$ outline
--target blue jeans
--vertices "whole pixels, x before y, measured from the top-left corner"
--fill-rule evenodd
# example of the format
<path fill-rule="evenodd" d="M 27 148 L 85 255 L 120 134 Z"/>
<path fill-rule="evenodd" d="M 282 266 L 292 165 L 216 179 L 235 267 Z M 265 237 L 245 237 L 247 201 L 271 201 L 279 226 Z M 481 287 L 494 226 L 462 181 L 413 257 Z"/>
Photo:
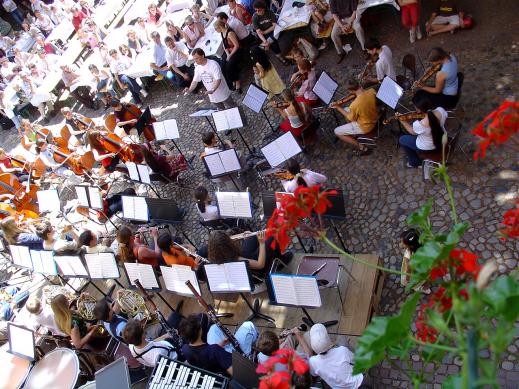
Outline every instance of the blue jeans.
<path fill-rule="evenodd" d="M 256 328 L 252 322 L 246 321 L 238 328 L 234 335 L 240 345 L 242 349 L 245 354 L 250 354 L 252 350 L 252 346 L 257 339 L 259 334 Z M 226 339 L 223 333 L 217 326 L 213 324 L 210 328 L 207 337 L 207 344 L 217 344 L 221 342 Z M 227 343 L 224 348 L 227 352 L 232 352 L 233 348 L 231 344 Z"/>
<path fill-rule="evenodd" d="M 135 102 L 139 104 L 141 103 L 141 99 L 140 98 L 139 93 L 141 89 L 140 85 L 133 78 L 126 76 L 128 75 L 119 75 L 120 82 L 128 86 L 129 89 Z"/>
<path fill-rule="evenodd" d="M 24 20 L 24 17 L 21 11 L 17 8 L 9 14 L 11 14 L 11 15 L 20 26 L 21 26 Z"/>
<path fill-rule="evenodd" d="M 406 154 L 409 164 L 414 167 L 417 167 L 421 165 L 422 161 L 417 152 L 419 151 L 423 151 L 416 146 L 416 142 L 417 136 L 411 135 L 404 135 L 399 138 L 399 143 L 403 148 Z"/>

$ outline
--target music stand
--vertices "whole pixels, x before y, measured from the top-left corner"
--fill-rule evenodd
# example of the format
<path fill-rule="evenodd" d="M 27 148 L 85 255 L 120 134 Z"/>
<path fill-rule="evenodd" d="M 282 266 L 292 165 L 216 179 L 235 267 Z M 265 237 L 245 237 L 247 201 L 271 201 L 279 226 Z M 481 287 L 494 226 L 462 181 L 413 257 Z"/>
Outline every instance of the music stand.
<path fill-rule="evenodd" d="M 330 221 L 337 237 L 343 248 L 347 253 L 350 253 L 346 246 L 341 234 L 336 225 L 335 220 L 343 221 L 346 220 L 345 205 L 344 195 L 342 190 L 337 190 L 337 194 L 329 194 L 327 197 L 331 204 L 322 215 L 323 218 Z"/>
<path fill-rule="evenodd" d="M 399 103 L 399 101 L 402 96 L 404 92 L 403 88 L 390 78 L 391 77 L 385 76 L 376 95 L 376 97 L 387 105 L 394 110 Z"/>
<path fill-rule="evenodd" d="M 175 139 L 179 139 L 180 137 L 177 121 L 174 119 L 171 119 L 160 122 L 154 122 L 153 125 L 156 141 L 166 140 L 170 140 L 173 144 L 179 153 L 179 154 L 183 156 L 186 161 L 188 161 L 176 142 Z M 187 162 L 190 168 L 193 168 L 190 162 Z"/>
<path fill-rule="evenodd" d="M 39 211 L 41 213 L 48 212 L 52 212 L 61 213 L 61 205 L 57 189 L 50 189 L 48 190 L 43 190 L 37 191 L 37 195 Z"/>
<path fill-rule="evenodd" d="M 54 260 L 53 252 L 44 250 L 30 250 L 30 255 L 33 266 L 34 272 L 39 273 L 45 275 L 54 275 L 52 276 L 58 275 L 56 264 Z"/>
<path fill-rule="evenodd" d="M 233 350 L 232 355 L 233 379 L 234 380 L 245 389 L 254 389 L 259 387 L 259 376 L 256 372 L 257 365 L 252 361 L 241 354 Z"/>
<path fill-rule="evenodd" d="M 243 122 L 238 107 L 234 107 L 226 110 L 213 112 L 212 115 L 215 127 L 215 132 L 217 133 L 223 131 L 231 130 L 235 129 L 249 152 L 253 156 L 254 152 L 248 144 L 242 134 L 240 130 L 243 126 Z"/>
<path fill-rule="evenodd" d="M 145 197 L 135 196 L 121 196 L 122 199 L 123 217 L 130 220 L 134 220 L 142 222 L 148 222 L 149 218 L 149 212 Z"/>
<path fill-rule="evenodd" d="M 126 357 L 120 357 L 120 358 L 106 366 L 95 372 L 95 385 L 96 389 L 131 389 L 131 381 L 127 363 Z"/>
<path fill-rule="evenodd" d="M 218 112 L 217 111 L 216 109 L 207 108 L 203 108 L 191 114 L 189 114 L 189 117 L 201 117 L 205 118 L 211 129 L 216 135 L 220 142 L 221 143 L 223 143 L 210 118 L 214 112 Z"/>
<path fill-rule="evenodd" d="M 162 301 L 174 312 L 175 311 L 171 305 L 167 301 L 160 293 L 162 289 L 159 281 L 156 275 L 152 265 L 147 264 L 135 263 L 124 263 L 124 268 L 127 279 L 130 287 L 135 289 L 136 285 L 135 280 L 139 281 L 145 290 L 152 292 L 157 294 Z"/>
<path fill-rule="evenodd" d="M 271 166 L 272 167 L 280 166 L 279 165 L 287 160 L 300 153 L 302 150 L 300 146 L 296 140 L 291 132 L 287 132 L 272 142 L 261 148 L 261 151 Z"/>
<path fill-rule="evenodd" d="M 315 324 L 308 312 L 306 308 L 318 308 L 322 306 L 321 298 L 317 281 L 317 277 L 313 276 L 270 273 L 267 285 L 269 292 L 270 304 L 301 308 L 305 316 L 302 320 L 306 325 L 310 327 Z M 326 327 L 333 326 L 339 322 L 336 320 L 321 323 Z"/>
<path fill-rule="evenodd" d="M 84 254 L 85 263 L 89 273 L 91 280 L 101 280 L 112 279 L 116 281 L 120 276 L 119 268 L 118 268 L 115 256 L 112 252 L 101 252 L 103 253 Z"/>
<path fill-rule="evenodd" d="M 83 262 L 80 255 L 61 255 L 57 256 L 54 256 L 54 260 L 58 267 L 63 277 L 73 278 L 77 278 L 86 279 L 87 283 L 80 288 L 84 289 L 90 284 L 102 294 L 106 297 L 106 293 L 101 290 L 96 284 L 91 281 L 88 271 Z M 76 289 L 71 286 L 76 292 Z M 70 286 L 66 280 L 65 282 Z"/>
<path fill-rule="evenodd" d="M 11 322 L 7 322 L 7 327 L 9 346 L 7 351 L 12 354 L 23 359 L 31 361 L 31 362 L 35 360 L 35 342 L 34 331 L 26 328 L 20 325 L 15 324 Z"/>
<path fill-rule="evenodd" d="M 170 266 L 160 266 L 162 276 L 166 290 L 183 297 L 194 297 L 194 295 L 186 284 L 186 281 L 190 281 L 199 294 L 201 294 L 199 283 L 195 271 L 192 270 L 190 266 L 174 264 Z"/>
<path fill-rule="evenodd" d="M 137 164 L 128 160 L 125 164 L 126 168 L 127 168 L 130 179 L 132 181 L 146 185 L 151 188 L 154 193 L 155 193 L 159 199 L 161 197 L 152 184 L 150 175 L 150 171 L 147 164 Z"/>
<path fill-rule="evenodd" d="M 267 122 L 271 128 L 274 133 L 275 130 L 264 110 L 263 106 L 268 97 L 268 92 L 253 83 L 250 85 L 244 98 L 241 103 L 253 111 L 257 113 L 262 112 Z"/>
<path fill-rule="evenodd" d="M 338 88 L 338 83 L 325 71 L 323 71 L 317 81 L 312 90 L 326 105 L 329 105 L 332 100 L 335 93 Z"/>
<path fill-rule="evenodd" d="M 12 263 L 17 266 L 27 269 L 31 271 L 33 270 L 33 266 L 29 248 L 27 246 L 9 245 L 11 255 Z"/>
<path fill-rule="evenodd" d="M 244 218 L 249 219 L 253 217 L 252 212 L 250 192 L 215 192 L 219 213 L 222 218 Z"/>
<path fill-rule="evenodd" d="M 232 174 L 239 172 L 242 168 L 241 164 L 235 149 L 229 149 L 203 156 L 203 161 L 209 174 L 211 179 L 214 179 L 222 177 L 229 177 L 238 191 L 239 187 L 232 176 Z"/>
<path fill-rule="evenodd" d="M 245 293 L 251 293 L 254 289 L 254 285 L 251 274 L 249 270 L 248 261 L 239 261 L 235 262 L 229 262 L 221 264 L 204 264 L 204 270 L 206 274 L 209 291 L 213 294 L 224 293 L 239 293 L 248 306 L 252 313 L 245 321 L 251 321 L 258 318 L 274 323 L 274 319 L 264 314 L 260 313 L 259 308 L 259 303 L 252 306 L 244 294 Z"/>
<path fill-rule="evenodd" d="M 105 217 L 106 220 L 117 230 L 118 228 L 104 212 L 104 208 L 102 196 L 101 192 L 98 187 L 95 187 L 83 185 L 77 185 L 73 187 L 75 189 L 79 206 L 95 210 Z M 87 216 L 87 218 L 95 222 L 95 220 Z"/>
<path fill-rule="evenodd" d="M 151 121 L 151 112 L 149 107 L 146 107 L 146 108 L 137 121 L 135 125 L 135 127 L 139 136 L 143 134 L 142 133 L 147 125 L 149 125 Z"/>

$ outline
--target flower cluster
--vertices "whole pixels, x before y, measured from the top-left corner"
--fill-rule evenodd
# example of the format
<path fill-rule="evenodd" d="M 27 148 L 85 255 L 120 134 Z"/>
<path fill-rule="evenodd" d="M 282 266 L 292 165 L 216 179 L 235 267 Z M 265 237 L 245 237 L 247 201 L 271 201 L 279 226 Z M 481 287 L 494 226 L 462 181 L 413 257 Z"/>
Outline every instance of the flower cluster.
<path fill-rule="evenodd" d="M 519 103 L 513 101 L 505 100 L 499 107 L 484 118 L 472 131 L 472 133 L 480 138 L 478 148 L 473 157 L 475 160 L 479 158 L 485 158 L 487 149 L 491 145 L 501 145 L 516 135 L 519 131 Z"/>
<path fill-rule="evenodd" d="M 302 219 L 311 217 L 314 213 L 320 215 L 324 213 L 328 207 L 332 205 L 327 196 L 332 194 L 336 194 L 336 191 L 320 191 L 320 185 L 309 187 L 299 186 L 295 191 L 293 195 L 285 195 L 278 199 L 278 204 L 267 224 L 266 237 L 274 237 L 272 244 L 273 249 L 277 244 L 283 253 L 290 243 L 289 233 L 297 228 L 300 224 Z"/>
<path fill-rule="evenodd" d="M 309 369 L 308 365 L 304 359 L 300 358 L 294 350 L 290 349 L 279 349 L 263 364 L 258 365 L 256 372 L 259 374 L 266 374 L 260 381 L 259 389 L 289 389 L 291 385 L 293 375 L 303 375 L 307 373 Z"/>
<path fill-rule="evenodd" d="M 519 201 L 517 201 L 515 209 L 510 209 L 504 213 L 502 223 L 505 227 L 500 231 L 504 238 L 519 238 Z"/>
<path fill-rule="evenodd" d="M 417 332 L 416 337 L 420 340 L 424 342 L 434 343 L 436 341 L 438 332 L 435 328 L 427 324 L 427 310 L 434 309 L 441 313 L 448 312 L 452 307 L 452 297 L 447 296 L 445 287 L 439 287 L 434 293 L 430 295 L 429 300 L 421 305 L 419 311 L 416 322 L 416 326 Z"/>
<path fill-rule="evenodd" d="M 477 262 L 478 256 L 468 251 L 461 249 L 454 249 L 449 253 L 449 257 L 445 260 L 441 261 L 438 265 L 431 269 L 430 277 L 431 281 L 435 281 L 441 278 L 447 274 L 451 265 L 454 268 L 456 276 L 462 277 L 466 275 L 476 279 L 481 267 Z"/>

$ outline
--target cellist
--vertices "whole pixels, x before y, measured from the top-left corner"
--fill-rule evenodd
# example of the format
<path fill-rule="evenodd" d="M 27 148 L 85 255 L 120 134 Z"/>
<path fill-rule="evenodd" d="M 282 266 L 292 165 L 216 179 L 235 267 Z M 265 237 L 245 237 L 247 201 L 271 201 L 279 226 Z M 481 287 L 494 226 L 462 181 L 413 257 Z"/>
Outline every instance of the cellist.
<path fill-rule="evenodd" d="M 15 174 L 19 181 L 23 182 L 28 179 L 28 175 L 25 173 L 23 168 L 19 168 L 12 165 L 10 155 L 2 148 L 0 148 L 0 171 L 3 173 L 10 173 Z"/>
<path fill-rule="evenodd" d="M 47 143 L 43 141 L 38 141 L 36 148 L 36 153 L 39 158 L 44 165 L 54 174 L 58 176 L 68 178 L 77 177 L 71 170 L 65 167 L 66 164 L 69 158 L 73 156 L 72 152 L 64 161 L 60 163 L 56 162 L 53 155 L 53 151 L 50 150 Z"/>
<path fill-rule="evenodd" d="M 117 169 L 118 171 L 118 165 L 120 161 L 120 157 L 114 153 L 110 152 L 105 148 L 101 142 L 101 133 L 96 130 L 90 132 L 87 137 L 89 145 L 96 161 L 100 162 L 103 168 L 101 174 L 104 174 L 104 172 L 113 172 Z"/>
<path fill-rule="evenodd" d="M 127 135 L 138 135 L 135 125 L 137 122 L 142 112 L 138 107 L 132 104 L 122 104 L 118 99 L 113 99 L 110 104 L 114 110 L 114 114 L 116 118 L 116 130 L 113 130 L 115 134 L 122 138 Z M 155 139 L 154 133 L 150 126 L 146 126 L 144 129 L 143 134 L 147 141 L 151 141 Z M 120 128 L 124 131 L 117 131 L 117 128 Z"/>

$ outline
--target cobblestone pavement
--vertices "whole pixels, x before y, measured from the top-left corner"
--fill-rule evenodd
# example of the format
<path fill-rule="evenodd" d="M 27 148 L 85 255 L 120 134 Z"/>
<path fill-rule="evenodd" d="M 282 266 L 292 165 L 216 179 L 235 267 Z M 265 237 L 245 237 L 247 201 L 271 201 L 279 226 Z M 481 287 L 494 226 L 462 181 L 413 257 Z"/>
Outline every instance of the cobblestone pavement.
<path fill-rule="evenodd" d="M 367 35 L 377 37 L 392 48 L 396 64 L 409 51 L 425 58 L 430 47 L 441 46 L 455 53 L 465 77 L 462 100 L 458 112 L 464 130 L 459 143 L 466 154 L 457 149 L 452 157 L 449 169 L 453 182 L 460 218 L 472 222 L 462 244 L 485 259 L 498 258 L 500 272 L 505 273 L 517 267 L 519 242 L 501 241 L 496 234 L 502 215 L 519 191 L 518 157 L 504 148 L 492 151 L 483 162 L 471 162 L 474 140 L 468 131 L 506 97 L 518 94 L 519 39 L 517 35 L 519 2 L 512 0 L 470 2 L 460 1 L 474 17 L 477 25 L 471 30 L 420 41 L 413 45 L 409 44 L 407 34 L 390 14 L 377 15 L 373 19 L 382 22 L 367 28 Z M 376 252 L 383 258 L 386 266 L 400 270 L 401 254 L 398 244 L 398 236 L 405 227 L 406 216 L 430 198 L 434 198 L 433 226 L 439 230 L 448 228 L 448 196 L 442 185 L 423 180 L 420 170 L 403 168 L 403 153 L 396 148 L 397 137 L 387 129 L 377 143 L 377 149 L 369 156 L 355 157 L 345 145 L 329 141 L 335 124 L 332 115 L 323 115 L 321 126 L 322 134 L 317 144 L 299 157 L 304 166 L 327 175 L 330 179 L 328 186 L 345 190 L 347 220 L 339 225 L 347 246 L 354 253 Z M 179 146 L 187 156 L 198 155 L 202 149 L 201 134 L 210 129 L 205 120 L 190 118 L 188 114 L 209 104 L 200 96 L 183 97 L 159 84 L 154 86 L 146 101 L 160 119 L 177 118 L 181 135 Z M 184 229 L 197 244 L 205 241 L 205 232 L 199 224 L 190 189 L 163 184 L 159 188 L 160 194 L 188 208 Z M 363 62 L 357 44 L 341 66 L 335 65 L 336 57 L 332 48 L 325 49 L 318 61 L 319 70 L 325 69 L 343 84 L 347 77 L 361 72 Z M 379 314 L 388 315 L 396 312 L 407 295 L 395 275 L 386 278 Z M 500 386 L 504 388 L 519 388 L 518 338 L 503 359 L 499 373 Z M 397 387 L 402 389 L 411 385 L 406 378 L 385 361 L 369 373 L 376 388 Z M 247 110 L 249 126 L 242 131 L 248 143 L 256 147 L 263 146 L 262 138 L 271 131 L 263 117 Z M 425 387 L 438 387 L 447 375 L 459 372 L 460 362 L 446 359 L 440 367 L 427 366 L 433 383 Z M 256 203 L 260 205 L 259 194 L 262 190 L 282 189 L 277 181 L 269 181 L 266 188 L 262 187 L 253 173 L 248 173 L 241 182 L 252 191 Z M 211 184 L 198 172 L 203 171 L 202 163 L 195 157 L 195 172 L 186 173 L 185 184 L 192 188 L 199 183 Z M 13 130 L 0 141 L 7 148 L 12 147 L 17 141 Z M 416 355 L 411 355 L 406 369 L 418 368 L 421 363 Z M 276 62 L 276 66 L 286 79 L 292 69 Z M 99 116 L 104 113 L 80 109 L 86 115 Z M 270 120 L 276 124 L 280 119 L 269 111 Z M 238 141 L 238 148 L 246 153 L 237 135 L 230 136 Z M 427 4 L 422 11 L 422 19 L 430 13 Z M 330 252 L 325 248 L 317 246 L 317 251 Z M 243 77 L 250 81 L 250 70 Z M 294 250 L 302 249 L 295 242 Z M 399 63 L 397 73 L 403 73 Z M 243 97 L 234 94 L 235 101 Z"/>

